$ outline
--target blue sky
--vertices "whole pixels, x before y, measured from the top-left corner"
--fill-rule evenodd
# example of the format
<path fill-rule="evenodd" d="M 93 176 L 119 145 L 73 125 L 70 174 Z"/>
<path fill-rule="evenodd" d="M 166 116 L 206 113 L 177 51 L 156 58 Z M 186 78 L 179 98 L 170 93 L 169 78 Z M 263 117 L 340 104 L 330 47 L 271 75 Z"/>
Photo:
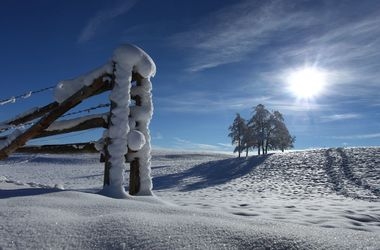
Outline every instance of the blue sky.
<path fill-rule="evenodd" d="M 254 106 L 261 103 L 271 110 L 279 110 L 284 116 L 290 132 L 298 138 L 295 145 L 297 149 L 320 147 L 363 146 L 380 146 L 380 1 L 268 1 L 227 1 L 215 0 L 171 1 L 167 0 L 87 1 L 53 1 L 43 0 L 29 1 L 5 0 L 0 3 L 0 49 L 1 99 L 56 84 L 61 80 L 73 78 L 89 71 L 107 62 L 115 48 L 121 43 L 133 43 L 144 49 L 153 59 L 157 66 L 157 75 L 152 79 L 155 111 L 151 125 L 152 144 L 158 148 L 230 151 L 232 147 L 228 136 L 228 128 L 237 112 L 248 119 Z M 289 75 L 303 68 L 316 68 L 325 74 L 325 83 L 320 93 L 304 99 L 289 89 Z M 4 120 L 35 106 L 43 105 L 53 101 L 52 91 L 48 91 L 14 103 L 0 106 L 0 119 Z M 51 138 L 40 139 L 35 143 L 51 143 L 94 140 L 102 133 L 98 130 Z M 76 110 L 107 102 L 107 94 L 82 103 Z"/>

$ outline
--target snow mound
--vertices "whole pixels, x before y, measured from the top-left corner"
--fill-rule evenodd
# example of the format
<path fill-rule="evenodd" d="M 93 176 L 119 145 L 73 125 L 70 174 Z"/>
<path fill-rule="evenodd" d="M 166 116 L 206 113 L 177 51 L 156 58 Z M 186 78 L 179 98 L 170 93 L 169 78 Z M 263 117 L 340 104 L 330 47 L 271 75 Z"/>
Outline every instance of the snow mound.
<path fill-rule="evenodd" d="M 74 249 L 222 249 L 334 249 L 338 248 L 357 249 L 364 245 L 370 248 L 375 248 L 380 239 L 379 235 L 370 237 L 363 232 L 354 232 L 303 226 L 259 220 L 251 221 L 219 212 L 202 211 L 197 209 L 174 206 L 157 201 L 155 197 L 129 200 L 117 200 L 97 195 L 68 191 L 61 191 L 45 190 L 38 193 L 35 189 L 17 190 L 17 196 L 11 199 L 0 199 L 0 212 L 3 217 L 12 219 L 3 220 L 0 230 L 0 247 L 6 249 Z M 0 190 L 1 193 L 14 192 L 14 189 Z"/>

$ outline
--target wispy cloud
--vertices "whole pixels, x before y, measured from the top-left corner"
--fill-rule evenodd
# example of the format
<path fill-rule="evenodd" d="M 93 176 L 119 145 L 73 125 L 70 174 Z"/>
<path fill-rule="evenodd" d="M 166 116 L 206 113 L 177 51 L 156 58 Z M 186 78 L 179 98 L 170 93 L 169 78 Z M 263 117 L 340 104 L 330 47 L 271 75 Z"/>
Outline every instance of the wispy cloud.
<path fill-rule="evenodd" d="M 188 52 L 189 65 L 187 69 L 194 72 L 217 67 L 226 64 L 244 61 L 248 63 L 254 61 L 263 65 L 271 65 L 265 69 L 272 70 L 274 74 L 279 74 L 282 69 L 303 64 L 309 62 L 325 68 L 330 72 L 329 79 L 331 83 L 328 93 L 337 96 L 373 96 L 380 92 L 380 70 L 380 16 L 378 11 L 380 4 L 376 1 L 367 1 L 360 5 L 350 5 L 340 2 L 329 3 L 321 1 L 315 4 L 310 2 L 296 1 L 250 1 L 246 0 L 235 3 L 220 9 L 201 19 L 186 31 L 173 35 L 173 41 L 176 46 Z M 362 15 L 355 15 L 358 11 L 359 7 Z"/>
<path fill-rule="evenodd" d="M 81 43 L 86 42 L 93 38 L 100 27 L 105 23 L 115 18 L 128 12 L 137 2 L 137 0 L 128 0 L 126 1 L 125 1 L 120 5 L 114 7 L 110 9 L 105 9 L 100 11 L 92 18 L 91 18 L 83 29 L 78 38 L 78 42 Z"/>
<path fill-rule="evenodd" d="M 204 151 L 231 151 L 232 147 L 232 145 L 230 145 L 222 143 L 217 143 L 216 145 L 200 143 L 196 143 L 188 140 L 176 137 L 172 139 L 174 140 L 174 146 L 179 149 L 185 150 Z"/>
<path fill-rule="evenodd" d="M 279 1 L 244 1 L 228 6 L 211 14 L 206 18 L 202 19 L 192 30 L 176 34 L 173 39 L 177 46 L 189 48 L 195 50 L 195 55 L 189 68 L 190 71 L 199 71 L 225 64 L 236 62 L 246 58 L 251 53 L 270 42 L 273 33 L 283 32 L 296 27 L 305 27 L 315 19 L 306 13 L 295 11 L 290 13 L 285 2 Z"/>
<path fill-rule="evenodd" d="M 169 112 L 190 113 L 213 113 L 221 111 L 241 112 L 245 110 L 251 110 L 255 105 L 262 104 L 271 110 L 278 110 L 284 113 L 290 113 L 308 111 L 320 111 L 328 108 L 331 109 L 332 105 L 319 104 L 310 102 L 304 103 L 299 103 L 295 101 L 289 101 L 289 99 L 279 98 L 275 96 L 264 95 L 255 96 L 254 91 L 252 94 L 235 92 L 236 93 L 216 93 L 211 91 L 209 92 L 187 92 L 170 96 L 156 97 L 155 101 L 160 110 Z"/>
<path fill-rule="evenodd" d="M 360 114 L 354 113 L 347 113 L 343 114 L 337 114 L 322 116 L 320 118 L 322 122 L 330 122 L 346 120 L 354 119 L 358 119 L 362 117 Z"/>
<path fill-rule="evenodd" d="M 265 103 L 269 98 L 265 96 L 260 97 L 248 96 L 241 96 L 234 94 L 232 95 L 228 93 L 215 93 L 211 91 L 209 92 L 186 92 L 182 94 L 177 94 L 172 96 L 158 97 L 155 99 L 161 110 L 173 112 L 190 113 L 208 113 L 227 110 L 232 111 L 239 111 L 243 109 L 249 109 L 256 105 L 260 103 Z"/>
<path fill-rule="evenodd" d="M 370 134 L 359 134 L 355 135 L 339 136 L 332 136 L 332 138 L 337 139 L 347 140 L 362 139 L 371 139 L 380 138 L 380 133 L 374 133 Z"/>
<path fill-rule="evenodd" d="M 329 79 L 329 93 L 335 96 L 366 96 L 368 97 L 376 95 L 380 90 L 380 73 L 379 69 L 380 65 L 380 19 L 378 11 L 372 11 L 368 6 L 367 13 L 363 13 L 360 18 L 352 18 L 339 15 L 338 9 L 327 10 L 328 15 L 314 24 L 318 29 L 310 27 L 310 32 L 305 32 L 299 36 L 299 42 L 295 41 L 269 53 L 270 60 L 274 62 L 283 62 L 279 67 L 295 65 L 306 62 L 313 63 L 331 72 Z M 352 9 L 351 12 L 357 11 Z M 379 8 L 372 8 L 375 10 Z"/>
<path fill-rule="evenodd" d="M 163 135 L 159 132 L 156 133 L 151 136 L 152 141 L 153 140 L 160 140 L 164 139 Z"/>

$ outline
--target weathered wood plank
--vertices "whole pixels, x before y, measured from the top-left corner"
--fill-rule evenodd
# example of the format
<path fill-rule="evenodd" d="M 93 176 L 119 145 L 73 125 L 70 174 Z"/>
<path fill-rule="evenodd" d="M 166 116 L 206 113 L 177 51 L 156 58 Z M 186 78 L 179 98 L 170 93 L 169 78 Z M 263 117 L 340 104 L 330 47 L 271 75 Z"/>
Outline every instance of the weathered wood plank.
<path fill-rule="evenodd" d="M 38 135 L 32 138 L 33 139 L 41 138 L 56 135 L 68 133 L 81 131 L 96 128 L 107 128 L 107 122 L 101 117 L 97 117 L 85 121 L 81 123 L 76 126 L 70 128 L 59 130 L 55 130 L 49 131 L 45 130 Z"/>
<path fill-rule="evenodd" d="M 130 169 L 129 190 L 129 194 L 132 195 L 136 195 L 140 190 L 140 163 L 139 158 L 134 158 L 130 163 Z M 132 76 L 132 82 L 136 82 L 136 86 L 140 86 L 142 85 L 142 81 L 144 78 L 139 74 L 135 72 L 134 72 Z M 140 96 L 138 95 L 134 95 L 136 96 L 131 96 L 131 99 L 135 101 L 135 105 L 138 106 L 142 106 L 142 100 Z M 133 154 L 133 151 L 129 150 L 127 154 Z M 138 128 L 138 121 L 136 121 L 136 128 Z M 127 159 L 132 158 L 127 156 Z"/>
<path fill-rule="evenodd" d="M 38 118 L 48 113 L 59 106 L 59 102 L 52 102 L 42 107 L 38 107 L 36 111 L 27 115 L 15 118 L 16 119 L 6 121 L 3 125 L 16 126 L 22 124 L 24 124 L 28 122 Z M 89 97 L 103 93 L 103 92 L 111 90 L 113 86 L 113 82 L 106 81 L 103 83 L 104 87 L 93 93 Z M 109 77 L 112 75 L 108 74 L 104 74 L 102 77 L 108 76 Z M 0 129 L 0 132 L 7 130 L 5 129 Z"/>
<path fill-rule="evenodd" d="M 85 99 L 97 93 L 101 93 L 101 91 L 105 89 L 105 83 L 102 78 L 108 75 L 105 74 L 95 79 L 91 85 L 85 86 L 78 91 L 69 98 L 50 111 L 50 112 L 40 119 L 40 121 L 35 124 L 28 129 L 22 134 L 15 139 L 8 145 L 0 150 L 0 160 L 6 158 L 19 147 L 24 146 L 27 141 L 36 136 L 40 134 L 51 124 L 57 119 L 69 110 L 79 104 Z"/>

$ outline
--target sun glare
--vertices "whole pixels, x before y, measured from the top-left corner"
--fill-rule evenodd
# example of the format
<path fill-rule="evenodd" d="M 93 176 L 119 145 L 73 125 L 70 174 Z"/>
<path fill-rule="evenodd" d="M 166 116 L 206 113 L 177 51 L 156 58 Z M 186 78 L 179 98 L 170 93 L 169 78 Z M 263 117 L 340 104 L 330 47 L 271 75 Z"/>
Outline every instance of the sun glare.
<path fill-rule="evenodd" d="M 300 99 L 309 99 L 317 97 L 323 91 L 326 86 L 327 82 L 327 74 L 322 70 L 315 67 L 305 67 L 303 68 L 297 69 L 289 73 L 287 79 L 288 88 L 291 93 Z"/>

